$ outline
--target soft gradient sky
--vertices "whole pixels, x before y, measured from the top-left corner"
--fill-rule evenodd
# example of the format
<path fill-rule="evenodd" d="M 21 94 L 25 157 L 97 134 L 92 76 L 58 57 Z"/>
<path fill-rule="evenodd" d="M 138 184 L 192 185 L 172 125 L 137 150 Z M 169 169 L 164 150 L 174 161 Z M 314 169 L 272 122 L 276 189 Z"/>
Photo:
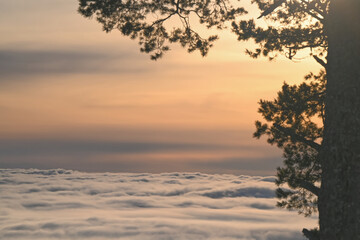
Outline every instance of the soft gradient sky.
<path fill-rule="evenodd" d="M 212 173 L 236 173 L 260 175 L 274 174 L 276 166 L 281 165 L 281 152 L 264 141 L 253 139 L 254 121 L 261 118 L 257 111 L 258 99 L 272 99 L 284 81 L 298 83 L 308 71 L 318 69 L 316 63 L 307 57 L 298 64 L 281 57 L 270 63 L 266 59 L 254 60 L 244 54 L 245 47 L 251 47 L 251 43 L 239 43 L 230 31 L 224 32 L 207 57 L 203 58 L 197 53 L 189 54 L 178 46 L 172 46 L 172 50 L 157 62 L 150 61 L 149 56 L 140 53 L 137 42 L 124 38 L 117 31 L 107 34 L 101 31 L 101 26 L 93 20 L 86 19 L 76 13 L 78 2 L 74 0 L 0 0 L 0 168 L 59 168 L 75 169 L 86 171 L 147 172 L 196 171 Z M 249 4 L 247 0 L 243 0 L 244 6 Z"/>

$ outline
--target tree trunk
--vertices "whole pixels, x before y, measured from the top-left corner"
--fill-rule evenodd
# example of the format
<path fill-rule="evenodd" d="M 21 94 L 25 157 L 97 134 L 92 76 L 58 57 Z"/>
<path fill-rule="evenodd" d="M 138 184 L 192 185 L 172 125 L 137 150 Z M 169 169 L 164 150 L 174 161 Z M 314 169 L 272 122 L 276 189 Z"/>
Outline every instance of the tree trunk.
<path fill-rule="evenodd" d="M 321 240 L 360 240 L 360 0 L 331 0 L 329 17 L 326 23 L 329 47 L 328 51 L 326 107 L 325 113 L 324 136 L 320 157 L 322 168 L 322 182 L 319 199 L 319 206 L 320 234 Z"/>

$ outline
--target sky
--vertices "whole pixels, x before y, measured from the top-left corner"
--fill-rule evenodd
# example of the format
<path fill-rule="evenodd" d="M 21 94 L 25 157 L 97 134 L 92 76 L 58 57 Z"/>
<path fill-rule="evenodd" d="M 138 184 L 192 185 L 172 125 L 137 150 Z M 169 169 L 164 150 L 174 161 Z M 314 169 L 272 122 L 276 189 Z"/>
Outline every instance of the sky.
<path fill-rule="evenodd" d="M 0 0 L 0 168 L 61 168 L 95 172 L 181 172 L 228 173 L 258 175 L 273 175 L 277 166 L 281 165 L 281 151 L 267 144 L 265 139 L 257 140 L 252 137 L 255 121 L 262 118 L 257 112 L 259 99 L 273 99 L 284 81 L 293 84 L 301 82 L 305 74 L 318 69 L 317 64 L 308 57 L 296 63 L 281 56 L 272 63 L 265 59 L 252 59 L 245 55 L 245 49 L 253 47 L 252 43 L 239 43 L 229 29 L 219 33 L 220 39 L 205 59 L 198 53 L 189 54 L 179 46 L 171 45 L 172 50 L 156 62 L 150 60 L 148 55 L 140 53 L 138 43 L 126 38 L 116 31 L 106 34 L 94 19 L 86 19 L 77 13 L 78 1 L 74 0 Z M 245 6 L 252 9 L 247 1 L 243 1 Z M 256 17 L 258 13 L 254 11 L 250 13 Z"/>
<path fill-rule="evenodd" d="M 186 240 L 190 239 L 207 240 L 223 239 L 228 240 L 302 240 L 306 239 L 301 232 L 302 228 L 313 229 L 317 224 L 317 216 L 305 218 L 293 211 L 276 208 L 274 177 L 265 177 L 225 174 L 179 173 L 163 173 L 159 174 L 141 173 L 86 173 L 68 170 L 0 169 L 0 206 L 0 238 L 10 240 L 45 239 L 92 239 L 96 240 L 119 239 L 159 240 L 172 239 Z"/>

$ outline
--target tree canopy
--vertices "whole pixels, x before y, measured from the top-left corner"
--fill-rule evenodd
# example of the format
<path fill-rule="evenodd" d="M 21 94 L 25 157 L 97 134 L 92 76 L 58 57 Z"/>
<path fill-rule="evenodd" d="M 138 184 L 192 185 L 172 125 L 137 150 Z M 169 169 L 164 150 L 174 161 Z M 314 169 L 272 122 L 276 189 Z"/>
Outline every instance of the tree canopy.
<path fill-rule="evenodd" d="M 247 53 L 252 57 L 256 58 L 260 56 L 268 57 L 272 61 L 280 52 L 290 59 L 293 59 L 299 51 L 306 49 L 310 50 L 311 55 L 325 68 L 325 62 L 323 57 L 326 57 L 327 49 L 327 37 L 324 31 L 324 23 L 327 17 L 330 0 L 275 0 L 271 1 L 267 0 L 251 0 L 258 6 L 262 13 L 259 18 L 264 17 L 272 24 L 265 28 L 256 26 L 256 22 L 254 19 L 244 20 L 237 22 L 232 22 L 232 30 L 238 37 L 238 41 L 245 41 L 251 39 L 259 46 L 253 50 L 247 50 Z"/>
<path fill-rule="evenodd" d="M 248 13 L 243 7 L 234 7 L 231 0 L 127 0 L 123 1 L 115 0 L 79 0 L 79 13 L 88 18 L 94 17 L 103 26 L 103 30 L 107 32 L 117 29 L 124 35 L 139 41 L 141 51 L 150 54 L 153 60 L 160 58 L 169 49 L 169 43 L 179 43 L 190 52 L 198 50 L 204 57 L 213 45 L 214 41 L 218 39 L 218 35 L 203 36 L 194 30 L 192 23 L 196 20 L 208 28 L 216 28 L 221 29 L 226 28 L 226 22 L 231 22 L 232 31 L 238 36 L 238 40 L 245 41 L 252 39 L 257 43 L 258 48 L 246 51 L 249 55 L 255 58 L 263 55 L 273 60 L 280 52 L 292 60 L 300 50 L 309 49 L 316 60 L 324 66 L 325 62 L 322 58 L 326 55 L 327 47 L 327 40 L 323 25 L 326 20 L 330 0 L 252 0 L 259 8 L 262 13 L 259 17 L 265 18 L 275 24 L 266 28 L 257 27 L 254 19 L 236 21 L 237 17 Z M 166 26 L 166 22 L 173 18 L 177 18 L 179 25 Z"/>
<path fill-rule="evenodd" d="M 218 39 L 217 35 L 203 37 L 192 28 L 190 18 L 197 18 L 199 22 L 209 28 L 215 27 L 221 29 L 225 27 L 225 22 L 234 20 L 237 16 L 247 13 L 243 7 L 233 8 L 229 0 L 127 0 L 123 1 L 115 0 L 79 0 L 80 3 L 78 11 L 84 16 L 89 18 L 94 16 L 98 22 L 102 24 L 104 31 L 109 32 L 117 28 L 124 35 L 134 39 L 138 39 L 141 51 L 147 53 L 151 53 L 151 59 L 155 60 L 161 57 L 163 53 L 169 50 L 169 43 L 178 43 L 187 48 L 188 52 L 199 50 L 203 57 L 207 54 L 214 41 Z M 180 25 L 170 28 L 165 26 L 166 21 L 170 21 L 175 16 L 180 23 Z"/>

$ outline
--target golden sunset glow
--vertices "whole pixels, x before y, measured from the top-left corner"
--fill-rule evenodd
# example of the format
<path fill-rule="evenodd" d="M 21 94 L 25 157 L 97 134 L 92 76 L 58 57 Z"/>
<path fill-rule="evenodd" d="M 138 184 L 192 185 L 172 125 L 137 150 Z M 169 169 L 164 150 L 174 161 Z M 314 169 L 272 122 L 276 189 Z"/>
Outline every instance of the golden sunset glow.
<path fill-rule="evenodd" d="M 96 22 L 85 19 L 76 13 L 77 1 L 38 1 L 34 3 L 26 1 L 6 1 L 0 0 L 0 58 L 1 64 L 0 79 L 0 141 L 9 144 L 14 148 L 28 146 L 32 149 L 23 153 L 2 153 L 0 163 L 1 167 L 57 167 L 101 171 L 126 171 L 130 169 L 137 172 L 185 171 L 224 172 L 245 172 L 255 174 L 273 174 L 275 168 L 281 161 L 281 153 L 264 142 L 252 138 L 255 120 L 260 119 L 257 111 L 259 99 L 273 99 L 284 81 L 293 84 L 302 81 L 305 74 L 319 68 L 310 57 L 297 63 L 281 57 L 271 63 L 265 59 L 254 60 L 244 54 L 245 48 L 252 48 L 252 43 L 239 43 L 229 29 L 224 31 L 207 57 L 203 58 L 197 53 L 189 54 L 176 44 L 171 46 L 172 50 L 156 62 L 150 60 L 148 55 L 139 53 L 137 43 L 122 36 L 119 32 L 104 33 Z M 158 144 L 151 147 L 134 145 L 132 151 L 110 150 L 105 146 L 109 141 L 113 144 L 132 143 Z M 224 165 L 215 170 L 208 166 L 223 161 Z M 49 147 L 62 150 L 41 152 L 42 146 Z M 80 150 L 73 149 L 66 153 L 75 140 Z M 130 161 L 137 164 L 126 167 Z M 73 165 L 75 158 L 78 163 Z"/>

